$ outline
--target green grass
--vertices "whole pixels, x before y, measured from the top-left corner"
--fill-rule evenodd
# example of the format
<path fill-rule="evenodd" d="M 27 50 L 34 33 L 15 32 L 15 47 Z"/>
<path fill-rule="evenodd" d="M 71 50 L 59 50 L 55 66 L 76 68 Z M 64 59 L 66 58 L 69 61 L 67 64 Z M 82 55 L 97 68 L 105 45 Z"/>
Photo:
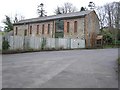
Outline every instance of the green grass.
<path fill-rule="evenodd" d="M 120 47 L 120 45 L 110 44 L 106 45 L 103 45 L 103 48 L 116 48 Z"/>
<path fill-rule="evenodd" d="M 116 43 L 118 45 L 120 45 L 120 40 L 117 40 Z M 115 41 L 111 42 L 114 44 L 115 44 Z"/>
<path fill-rule="evenodd" d="M 114 45 L 103 45 L 103 48 L 114 48 Z"/>

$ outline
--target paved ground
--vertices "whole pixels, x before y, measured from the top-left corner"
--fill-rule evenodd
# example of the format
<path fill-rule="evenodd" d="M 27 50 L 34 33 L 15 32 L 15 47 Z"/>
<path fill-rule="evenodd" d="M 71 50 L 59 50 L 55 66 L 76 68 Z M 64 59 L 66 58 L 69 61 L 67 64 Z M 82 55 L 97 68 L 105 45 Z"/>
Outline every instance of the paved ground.
<path fill-rule="evenodd" d="M 27 87 L 38 88 L 67 88 L 65 87 L 72 88 L 117 88 L 118 86 L 118 82 L 117 75 L 115 71 L 116 64 L 116 60 L 118 57 L 118 50 L 116 49 L 99 49 L 97 50 L 75 50 L 63 51 L 43 52 L 27 53 L 19 54 L 7 55 L 3 55 L 2 68 L 2 84 L 3 88 L 23 88 Z"/>

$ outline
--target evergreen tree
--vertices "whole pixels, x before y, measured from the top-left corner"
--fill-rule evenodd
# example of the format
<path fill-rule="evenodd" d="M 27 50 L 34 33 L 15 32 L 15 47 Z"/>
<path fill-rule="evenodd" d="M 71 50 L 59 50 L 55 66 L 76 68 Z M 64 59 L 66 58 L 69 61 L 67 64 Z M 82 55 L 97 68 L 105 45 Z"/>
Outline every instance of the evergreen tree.
<path fill-rule="evenodd" d="M 7 32 L 14 30 L 13 29 L 13 25 L 11 21 L 9 16 L 6 15 L 6 18 L 4 22 L 3 23 L 5 24 L 4 31 Z"/>

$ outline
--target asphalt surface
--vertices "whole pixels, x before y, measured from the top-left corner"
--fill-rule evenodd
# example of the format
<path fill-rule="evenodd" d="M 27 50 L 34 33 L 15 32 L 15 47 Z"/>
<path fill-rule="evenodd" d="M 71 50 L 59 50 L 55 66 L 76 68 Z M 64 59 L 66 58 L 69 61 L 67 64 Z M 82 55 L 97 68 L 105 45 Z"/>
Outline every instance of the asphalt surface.
<path fill-rule="evenodd" d="M 98 49 L 94 50 L 77 50 L 59 51 L 39 52 L 29 53 L 15 54 L 3 55 L 2 60 L 2 87 L 5 88 L 118 88 L 118 77 L 116 73 L 116 60 L 118 57 L 118 49 Z"/>

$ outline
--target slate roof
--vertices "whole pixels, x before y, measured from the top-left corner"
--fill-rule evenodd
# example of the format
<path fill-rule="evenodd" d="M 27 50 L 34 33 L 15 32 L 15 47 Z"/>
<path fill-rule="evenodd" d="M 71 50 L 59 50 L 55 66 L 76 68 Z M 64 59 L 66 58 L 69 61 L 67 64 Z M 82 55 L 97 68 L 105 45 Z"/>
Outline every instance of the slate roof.
<path fill-rule="evenodd" d="M 39 22 L 52 20 L 61 19 L 68 18 L 81 17 L 86 15 L 90 13 L 92 11 L 89 10 L 85 10 L 87 11 L 75 12 L 65 14 L 61 14 L 49 16 L 41 17 L 29 19 L 22 20 L 16 23 L 13 24 L 15 25 L 23 24 L 28 23 L 32 23 Z"/>

